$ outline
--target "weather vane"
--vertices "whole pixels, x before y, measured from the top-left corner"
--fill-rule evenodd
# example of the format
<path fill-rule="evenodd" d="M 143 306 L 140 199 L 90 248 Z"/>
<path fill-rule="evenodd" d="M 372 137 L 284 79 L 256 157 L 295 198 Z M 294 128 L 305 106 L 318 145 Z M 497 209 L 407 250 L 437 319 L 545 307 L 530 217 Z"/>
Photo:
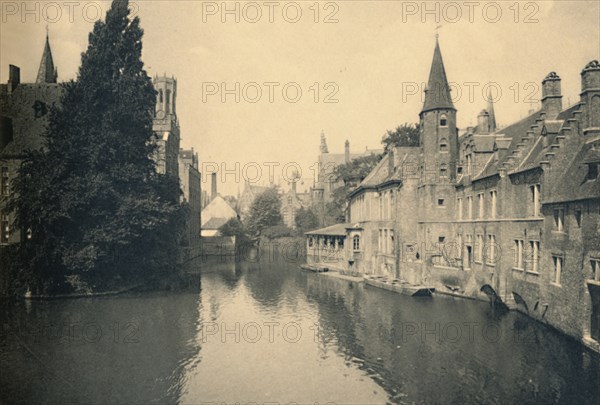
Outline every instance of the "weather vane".
<path fill-rule="evenodd" d="M 435 29 L 435 38 L 438 39 L 439 37 L 439 29 L 443 28 L 442 27 L 442 25 L 437 25 Z"/>

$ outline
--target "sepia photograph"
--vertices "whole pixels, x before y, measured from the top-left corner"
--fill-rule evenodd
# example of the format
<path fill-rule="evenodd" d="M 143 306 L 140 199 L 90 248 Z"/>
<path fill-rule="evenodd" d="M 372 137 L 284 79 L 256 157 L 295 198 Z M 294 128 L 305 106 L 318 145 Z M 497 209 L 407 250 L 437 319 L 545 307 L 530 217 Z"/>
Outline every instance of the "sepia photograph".
<path fill-rule="evenodd" d="M 600 404 L 600 3 L 596 0 L 483 0 L 479 1 L 327 0 L 0 0 L 0 404 L 362 405 L 389 404 Z"/>

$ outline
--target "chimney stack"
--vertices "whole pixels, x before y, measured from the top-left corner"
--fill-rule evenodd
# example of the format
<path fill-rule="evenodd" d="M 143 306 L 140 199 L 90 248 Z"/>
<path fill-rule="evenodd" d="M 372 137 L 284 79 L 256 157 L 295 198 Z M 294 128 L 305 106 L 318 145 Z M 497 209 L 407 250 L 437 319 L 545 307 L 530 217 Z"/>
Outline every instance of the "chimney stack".
<path fill-rule="evenodd" d="M 217 195 L 217 174 L 216 172 L 211 174 L 211 202 Z"/>
<path fill-rule="evenodd" d="M 349 163 L 350 159 L 350 145 L 348 140 L 346 140 L 345 143 L 345 163 Z"/>
<path fill-rule="evenodd" d="M 490 117 L 488 111 L 484 109 L 479 114 L 477 118 L 478 126 L 478 132 L 481 134 L 486 134 L 490 132 Z"/>
<path fill-rule="evenodd" d="M 9 93 L 12 93 L 20 83 L 20 68 L 14 65 L 9 65 L 9 72 L 8 89 Z"/>
<path fill-rule="evenodd" d="M 542 82 L 542 109 L 546 114 L 546 119 L 552 120 L 556 118 L 562 109 L 561 80 L 559 76 L 554 72 L 550 72 Z"/>

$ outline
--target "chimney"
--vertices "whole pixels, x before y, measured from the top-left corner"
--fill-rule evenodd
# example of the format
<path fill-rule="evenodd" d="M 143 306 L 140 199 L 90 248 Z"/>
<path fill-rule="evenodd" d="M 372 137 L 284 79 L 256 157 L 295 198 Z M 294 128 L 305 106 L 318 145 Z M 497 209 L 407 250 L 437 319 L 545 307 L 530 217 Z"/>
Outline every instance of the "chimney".
<path fill-rule="evenodd" d="M 484 109 L 479 114 L 477 118 L 478 126 L 478 132 L 481 134 L 485 134 L 489 133 L 490 127 L 490 117 L 488 111 Z"/>
<path fill-rule="evenodd" d="M 298 179 L 296 178 L 294 178 L 291 183 L 291 190 L 294 195 L 297 193 L 297 183 Z"/>
<path fill-rule="evenodd" d="M 388 175 L 390 176 L 394 173 L 395 165 L 395 160 L 394 147 L 390 147 L 388 154 Z"/>
<path fill-rule="evenodd" d="M 556 118 L 562 109 L 561 80 L 559 76 L 554 72 L 550 72 L 542 82 L 542 109 L 546 114 L 546 119 L 552 120 Z"/>
<path fill-rule="evenodd" d="M 598 60 L 593 60 L 585 66 L 581 73 L 581 86 L 582 90 L 580 94 L 583 107 L 583 114 L 582 119 L 583 129 L 583 133 L 591 142 L 600 132 L 600 64 Z"/>
<path fill-rule="evenodd" d="M 211 202 L 217 195 L 217 174 L 216 172 L 211 174 Z"/>
<path fill-rule="evenodd" d="M 16 66 L 12 65 L 9 65 L 9 72 L 8 89 L 9 93 L 12 93 L 20 83 L 20 68 Z"/>
<path fill-rule="evenodd" d="M 345 163 L 349 163 L 350 159 L 350 145 L 348 140 L 346 140 L 345 143 Z"/>

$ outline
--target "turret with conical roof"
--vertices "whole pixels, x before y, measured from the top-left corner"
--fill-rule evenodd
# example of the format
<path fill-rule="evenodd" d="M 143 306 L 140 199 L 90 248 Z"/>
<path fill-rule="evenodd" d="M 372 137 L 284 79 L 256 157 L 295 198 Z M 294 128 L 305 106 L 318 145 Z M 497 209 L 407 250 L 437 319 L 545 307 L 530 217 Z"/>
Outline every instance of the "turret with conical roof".
<path fill-rule="evenodd" d="M 47 33 L 45 46 L 40 64 L 36 81 L 36 83 L 40 84 L 47 83 L 57 83 L 57 71 L 54 65 L 48 34 Z"/>
<path fill-rule="evenodd" d="M 455 109 L 450 94 L 450 89 L 447 78 L 438 39 L 436 35 L 436 43 L 427 87 L 425 90 L 425 98 L 423 108 L 420 114 L 437 109 Z"/>
<path fill-rule="evenodd" d="M 422 183 L 435 184 L 446 183 L 454 181 L 456 177 L 456 168 L 458 156 L 458 138 L 456 126 L 456 110 L 451 99 L 449 86 L 437 35 L 429 77 L 428 87 L 425 91 L 425 98 L 423 108 L 420 114 L 421 142 L 424 166 L 422 179 Z"/>

